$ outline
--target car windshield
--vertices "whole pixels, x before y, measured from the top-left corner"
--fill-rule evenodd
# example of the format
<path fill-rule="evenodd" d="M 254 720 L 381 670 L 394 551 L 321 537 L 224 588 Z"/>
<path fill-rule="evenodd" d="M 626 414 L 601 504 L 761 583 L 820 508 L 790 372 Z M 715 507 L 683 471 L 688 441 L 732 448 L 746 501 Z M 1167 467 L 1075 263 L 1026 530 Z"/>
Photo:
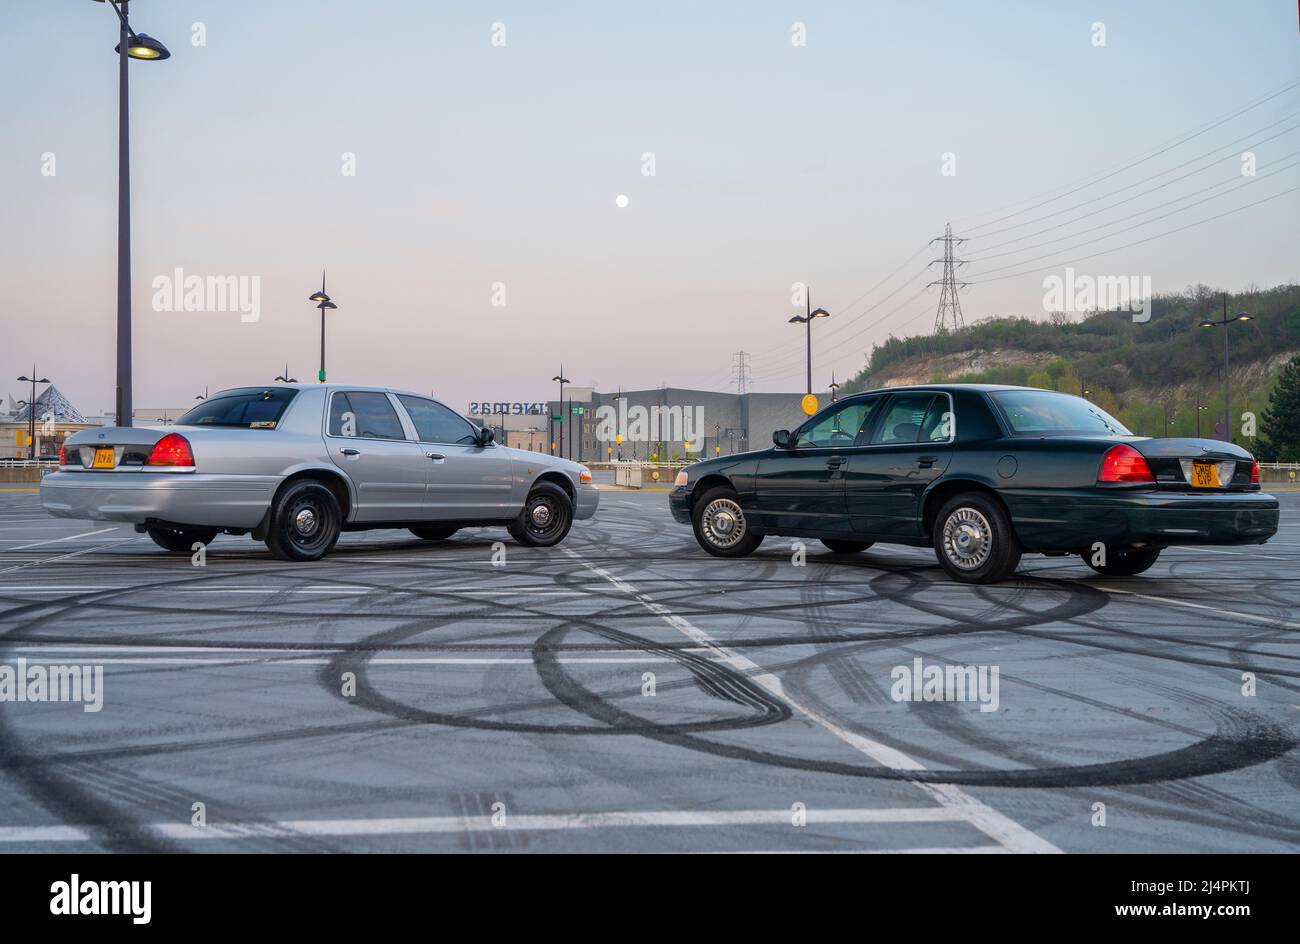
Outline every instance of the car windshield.
<path fill-rule="evenodd" d="M 1015 434 L 1100 433 L 1132 435 L 1120 422 L 1099 407 L 1080 397 L 1057 392 L 1038 390 L 993 391 L 990 395 L 1001 410 Z"/>
<path fill-rule="evenodd" d="M 175 421 L 179 425 L 208 426 L 235 428 L 275 428 L 288 404 L 297 393 L 297 389 L 284 387 L 246 388 L 222 392 L 203 401 Z"/>

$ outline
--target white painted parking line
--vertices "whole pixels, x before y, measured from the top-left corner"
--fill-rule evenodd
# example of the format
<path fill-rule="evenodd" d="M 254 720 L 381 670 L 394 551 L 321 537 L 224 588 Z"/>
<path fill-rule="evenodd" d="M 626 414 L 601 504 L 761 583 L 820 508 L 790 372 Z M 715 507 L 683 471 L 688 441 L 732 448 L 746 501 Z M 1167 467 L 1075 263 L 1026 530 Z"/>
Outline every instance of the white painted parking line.
<path fill-rule="evenodd" d="M 20 551 L 41 546 L 83 538 L 119 530 L 117 526 L 87 532 L 82 532 L 58 538 L 30 543 L 14 548 L 8 549 L 8 552 Z"/>
<path fill-rule="evenodd" d="M 508 814 L 504 825 L 495 825 L 492 816 L 470 816 L 293 820 L 258 823 L 213 824 L 200 828 L 187 823 L 158 823 L 145 828 L 159 836 L 175 840 L 230 840 L 304 836 L 327 837 L 493 832 L 523 832 L 645 827 L 674 828 L 763 825 L 782 826 L 794 829 L 791 809 L 766 810 L 678 811 L 636 811 L 566 814 Z M 964 817 L 954 808 L 937 806 L 920 808 L 808 809 L 802 814 L 807 825 L 927 823 L 962 822 Z M 93 830 L 75 826 L 0 826 L 0 843 L 82 842 L 93 841 Z"/>
<path fill-rule="evenodd" d="M 741 672 L 800 714 L 817 724 L 856 750 L 885 767 L 896 770 L 917 771 L 926 769 L 922 765 L 900 750 L 872 740 L 847 729 L 795 700 L 786 693 L 779 679 L 745 656 L 726 648 L 692 623 L 638 590 L 630 583 L 586 560 L 571 548 L 561 547 L 562 551 L 590 571 L 602 577 L 682 634 L 711 650 L 715 660 Z M 914 785 L 935 799 L 943 808 L 956 811 L 960 817 L 1011 850 L 1016 852 L 1059 853 L 1058 847 L 968 794 L 955 785 L 913 781 Z"/>
<path fill-rule="evenodd" d="M 110 657 L 90 656 L 78 661 L 88 661 L 98 665 L 172 665 L 201 666 L 264 665 L 268 667 L 320 666 L 331 664 L 331 659 L 314 656 L 304 657 L 289 654 L 285 655 L 210 657 Z M 455 666 L 534 665 L 536 661 L 530 658 L 509 657 L 459 658 L 451 657 L 379 657 L 366 660 L 367 666 L 444 665 Z M 555 662 L 572 665 L 624 665 L 667 664 L 675 662 L 671 657 L 648 656 L 640 657 L 602 658 L 570 657 L 557 657 Z M 24 654 L 23 658 L 30 664 L 55 663 L 62 664 L 68 660 L 66 653 L 61 656 L 54 654 L 44 657 L 38 654 Z"/>
<path fill-rule="evenodd" d="M 1108 593 L 1124 595 L 1182 607 L 1208 611 L 1222 615 L 1283 628 L 1300 628 L 1300 621 L 1297 621 L 1227 609 L 1194 602 L 1105 586 L 1100 584 L 1092 585 Z"/>

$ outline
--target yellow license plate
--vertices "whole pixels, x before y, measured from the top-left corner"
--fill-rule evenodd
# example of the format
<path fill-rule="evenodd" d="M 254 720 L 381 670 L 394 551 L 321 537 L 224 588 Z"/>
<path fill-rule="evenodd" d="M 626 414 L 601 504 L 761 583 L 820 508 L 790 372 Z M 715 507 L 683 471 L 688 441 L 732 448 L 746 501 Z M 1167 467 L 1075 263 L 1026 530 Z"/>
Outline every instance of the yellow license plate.
<path fill-rule="evenodd" d="M 1208 462 L 1194 462 L 1192 468 L 1192 487 L 1209 488 L 1216 488 L 1220 486 L 1216 464 Z"/>
<path fill-rule="evenodd" d="M 110 447 L 108 448 L 97 448 L 95 451 L 92 468 L 99 469 L 105 468 L 110 469 L 114 468 L 114 449 Z"/>

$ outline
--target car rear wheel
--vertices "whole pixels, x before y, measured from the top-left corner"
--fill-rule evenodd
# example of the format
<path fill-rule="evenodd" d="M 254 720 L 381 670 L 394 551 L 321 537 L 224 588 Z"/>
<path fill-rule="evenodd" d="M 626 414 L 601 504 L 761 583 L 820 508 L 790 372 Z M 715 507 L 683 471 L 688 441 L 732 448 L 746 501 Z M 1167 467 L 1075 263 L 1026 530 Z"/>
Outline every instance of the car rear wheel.
<path fill-rule="evenodd" d="M 1093 562 L 1093 552 L 1083 553 L 1083 559 L 1097 573 L 1108 576 L 1134 576 L 1144 572 L 1155 564 L 1161 552 L 1162 548 L 1129 548 L 1106 546 L 1105 551 L 1105 564 L 1097 564 Z"/>
<path fill-rule="evenodd" d="M 861 552 L 871 547 L 873 542 L 859 541 L 836 539 L 820 539 L 821 543 L 832 552 L 839 554 L 849 554 Z"/>
<path fill-rule="evenodd" d="M 310 561 L 319 559 L 331 550 L 337 541 L 341 531 L 342 517 L 338 501 L 331 490 L 320 482 L 309 480 L 300 480 L 289 485 L 277 499 L 271 513 L 271 520 L 266 539 L 267 546 L 275 556 L 288 561 Z"/>
<path fill-rule="evenodd" d="M 573 519 L 573 504 L 567 492 L 554 482 L 543 481 L 537 483 L 530 492 L 520 516 L 508 526 L 508 533 L 520 544 L 533 547 L 548 547 L 559 543 L 569 532 Z"/>
<path fill-rule="evenodd" d="M 996 583 L 1011 575 L 1019 563 L 1022 551 L 1007 514 L 996 498 L 977 492 L 970 492 L 954 497 L 941 508 L 934 525 L 934 543 L 937 559 L 950 576 L 962 582 L 978 584 Z"/>
<path fill-rule="evenodd" d="M 693 528 L 697 541 L 704 550 L 715 556 L 732 558 L 747 556 L 757 548 L 762 540 L 762 536 L 753 533 L 741 507 L 737 493 L 729 487 L 719 486 L 708 491 L 697 500 L 692 516 Z"/>
<path fill-rule="evenodd" d="M 219 532 L 216 528 L 174 528 L 162 526 L 152 526 L 146 529 L 149 537 L 161 547 L 169 551 L 180 553 L 192 553 L 195 542 L 207 546 Z"/>
<path fill-rule="evenodd" d="M 440 541 L 448 539 L 460 529 L 453 527 L 418 526 L 420 527 L 410 527 L 409 531 L 417 537 L 427 541 Z"/>

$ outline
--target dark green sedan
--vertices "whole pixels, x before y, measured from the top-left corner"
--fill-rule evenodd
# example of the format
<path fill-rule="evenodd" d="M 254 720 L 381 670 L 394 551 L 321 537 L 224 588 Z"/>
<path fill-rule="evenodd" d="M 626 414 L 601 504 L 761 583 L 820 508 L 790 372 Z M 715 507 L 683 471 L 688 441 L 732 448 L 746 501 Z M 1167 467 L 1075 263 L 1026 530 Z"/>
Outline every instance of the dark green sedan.
<path fill-rule="evenodd" d="M 793 431 L 776 431 L 773 448 L 700 462 L 679 473 L 669 501 L 675 519 L 692 526 L 700 546 L 718 557 L 750 555 L 768 534 L 815 538 L 834 553 L 857 553 L 877 543 L 934 547 L 939 562 L 956 580 L 991 584 L 1012 574 L 1024 552 L 1079 556 L 1104 575 L 1131 576 L 1149 569 L 1168 545 L 1261 545 L 1278 531 L 1279 501 L 1260 491 L 1258 466 L 1248 451 L 1219 440 L 1137 437 L 1106 412 L 1083 398 L 1041 389 L 1008 386 L 941 384 L 876 390 L 840 399 Z"/>

